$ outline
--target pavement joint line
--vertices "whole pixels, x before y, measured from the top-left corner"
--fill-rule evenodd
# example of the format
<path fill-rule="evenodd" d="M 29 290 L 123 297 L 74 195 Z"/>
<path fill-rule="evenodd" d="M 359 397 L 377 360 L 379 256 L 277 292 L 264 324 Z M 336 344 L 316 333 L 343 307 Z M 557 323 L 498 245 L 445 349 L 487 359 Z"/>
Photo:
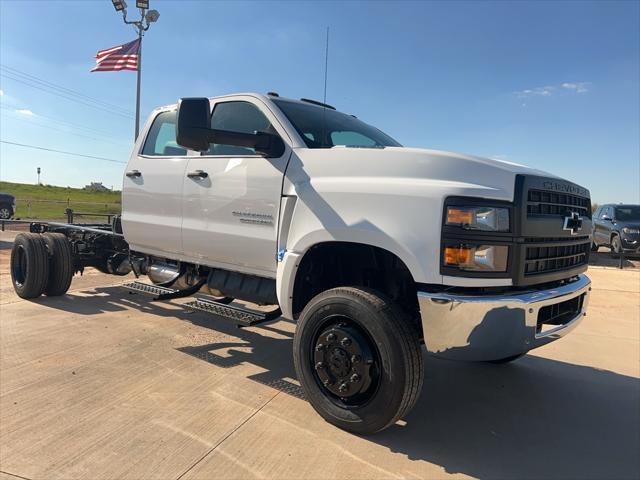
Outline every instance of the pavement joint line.
<path fill-rule="evenodd" d="M 186 470 L 175 479 L 180 480 L 189 472 L 199 464 L 207 457 L 225 441 L 250 420 L 257 414 L 282 392 L 278 391 L 254 412 L 238 425 L 234 428 L 226 435 L 220 440 L 199 459 L 192 465 Z"/>
<path fill-rule="evenodd" d="M 4 474 L 17 478 L 25 480 L 32 480 L 27 477 L 22 476 L 15 474 L 10 473 L 2 470 L 0 470 L 0 473 Z"/>

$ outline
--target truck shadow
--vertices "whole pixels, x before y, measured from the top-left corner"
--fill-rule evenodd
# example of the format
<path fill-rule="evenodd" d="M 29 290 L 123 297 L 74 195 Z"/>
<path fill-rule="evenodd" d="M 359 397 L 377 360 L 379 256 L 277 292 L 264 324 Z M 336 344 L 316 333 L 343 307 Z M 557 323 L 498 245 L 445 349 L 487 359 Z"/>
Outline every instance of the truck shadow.
<path fill-rule="evenodd" d="M 425 356 L 425 379 L 423 392 L 415 407 L 401 423 L 363 440 L 381 445 L 416 462 L 427 462 L 441 466 L 448 473 L 459 473 L 478 478 L 638 478 L 640 471 L 640 382 L 635 378 L 600 369 L 539 357 L 533 352 L 522 359 L 507 365 L 456 362 Z M 292 358 L 292 323 L 281 319 L 251 328 L 238 328 L 227 320 L 198 312 L 190 313 L 153 302 L 141 295 L 129 295 L 119 287 L 96 288 L 99 294 L 90 301 L 40 301 L 51 307 L 82 314 L 91 314 L 97 311 L 108 312 L 133 307 L 153 315 L 170 317 L 232 336 L 232 340 L 218 343 L 185 345 L 175 349 L 207 363 L 214 368 L 232 368 L 246 364 L 257 366 L 261 372 L 248 378 L 299 398 L 305 398 L 296 381 Z"/>

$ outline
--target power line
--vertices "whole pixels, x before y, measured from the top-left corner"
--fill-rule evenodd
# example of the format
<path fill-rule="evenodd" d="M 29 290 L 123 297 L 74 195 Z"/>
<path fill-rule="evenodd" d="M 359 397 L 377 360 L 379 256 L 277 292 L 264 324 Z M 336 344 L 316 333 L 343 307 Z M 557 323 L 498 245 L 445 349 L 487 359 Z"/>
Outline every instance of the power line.
<path fill-rule="evenodd" d="M 2 140 L 0 140 L 0 143 L 34 149 L 52 152 L 75 156 L 81 157 L 101 160 L 110 162 L 115 163 L 126 164 L 127 162 L 117 160 L 103 157 L 81 154 L 73 152 L 69 152 L 32 145 Z"/>
<path fill-rule="evenodd" d="M 30 122 L 38 125 L 49 126 L 33 121 L 41 119 L 58 124 L 64 127 L 71 127 L 93 135 L 99 135 L 105 138 L 109 138 L 123 144 L 130 145 L 130 142 L 122 142 L 121 137 L 114 133 L 99 130 L 50 117 L 39 113 L 37 114 L 34 113 L 33 117 L 28 117 Z M 14 105 L 4 105 L 0 104 L 0 108 L 15 115 L 20 108 Z M 26 120 L 23 118 L 17 118 L 15 119 Z"/>
<path fill-rule="evenodd" d="M 28 73 L 24 72 L 12 67 L 10 67 L 5 64 L 0 64 L 0 69 L 3 69 L 9 73 L 44 85 L 63 92 L 78 96 L 101 105 L 108 108 L 116 109 L 128 114 L 133 114 L 132 111 L 119 105 L 113 104 L 85 94 L 81 92 L 62 86 Z"/>
<path fill-rule="evenodd" d="M 101 138 L 80 133 L 66 130 L 49 125 L 34 121 L 30 119 L 18 117 L 16 113 L 11 116 L 12 120 L 16 120 L 35 126 L 72 135 L 93 140 L 98 141 L 104 142 L 116 145 L 131 146 L 121 141 L 114 141 L 109 139 L 110 137 L 103 137 Z M 7 115 L 7 112 L 2 112 L 3 114 Z"/>
<path fill-rule="evenodd" d="M 58 92 L 47 87 L 35 84 L 20 78 L 17 78 L 6 73 L 0 73 L 0 76 L 4 77 L 42 91 L 46 92 L 84 105 L 127 118 L 132 118 L 132 115 L 109 109 L 96 104 L 90 103 L 65 93 Z"/>

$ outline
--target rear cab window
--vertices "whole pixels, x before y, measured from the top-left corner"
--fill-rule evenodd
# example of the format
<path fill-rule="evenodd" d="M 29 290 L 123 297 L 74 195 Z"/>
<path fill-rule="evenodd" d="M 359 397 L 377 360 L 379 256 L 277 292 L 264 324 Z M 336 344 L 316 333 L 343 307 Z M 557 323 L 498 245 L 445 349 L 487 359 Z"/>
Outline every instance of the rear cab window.
<path fill-rule="evenodd" d="M 176 143 L 176 117 L 177 113 L 175 110 L 160 113 L 155 118 L 152 125 L 147 134 L 141 154 L 147 156 L 187 156 L 187 150 Z"/>

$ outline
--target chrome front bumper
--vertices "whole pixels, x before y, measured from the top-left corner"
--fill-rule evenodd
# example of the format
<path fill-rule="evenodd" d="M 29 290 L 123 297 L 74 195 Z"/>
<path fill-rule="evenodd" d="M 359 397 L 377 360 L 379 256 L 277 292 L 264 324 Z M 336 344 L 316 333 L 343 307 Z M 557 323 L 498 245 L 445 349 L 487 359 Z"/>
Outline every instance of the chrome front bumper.
<path fill-rule="evenodd" d="M 485 361 L 501 359 L 527 352 L 564 336 L 576 327 L 586 313 L 591 286 L 589 278 L 585 275 L 580 275 L 577 280 L 557 288 L 496 295 L 460 295 L 441 292 L 418 292 L 418 296 L 425 342 L 428 352 L 444 358 L 472 361 Z M 569 301 L 584 294 L 575 313 L 565 318 L 561 325 L 549 326 L 542 330 L 538 326 L 539 311 L 544 307 Z"/>

